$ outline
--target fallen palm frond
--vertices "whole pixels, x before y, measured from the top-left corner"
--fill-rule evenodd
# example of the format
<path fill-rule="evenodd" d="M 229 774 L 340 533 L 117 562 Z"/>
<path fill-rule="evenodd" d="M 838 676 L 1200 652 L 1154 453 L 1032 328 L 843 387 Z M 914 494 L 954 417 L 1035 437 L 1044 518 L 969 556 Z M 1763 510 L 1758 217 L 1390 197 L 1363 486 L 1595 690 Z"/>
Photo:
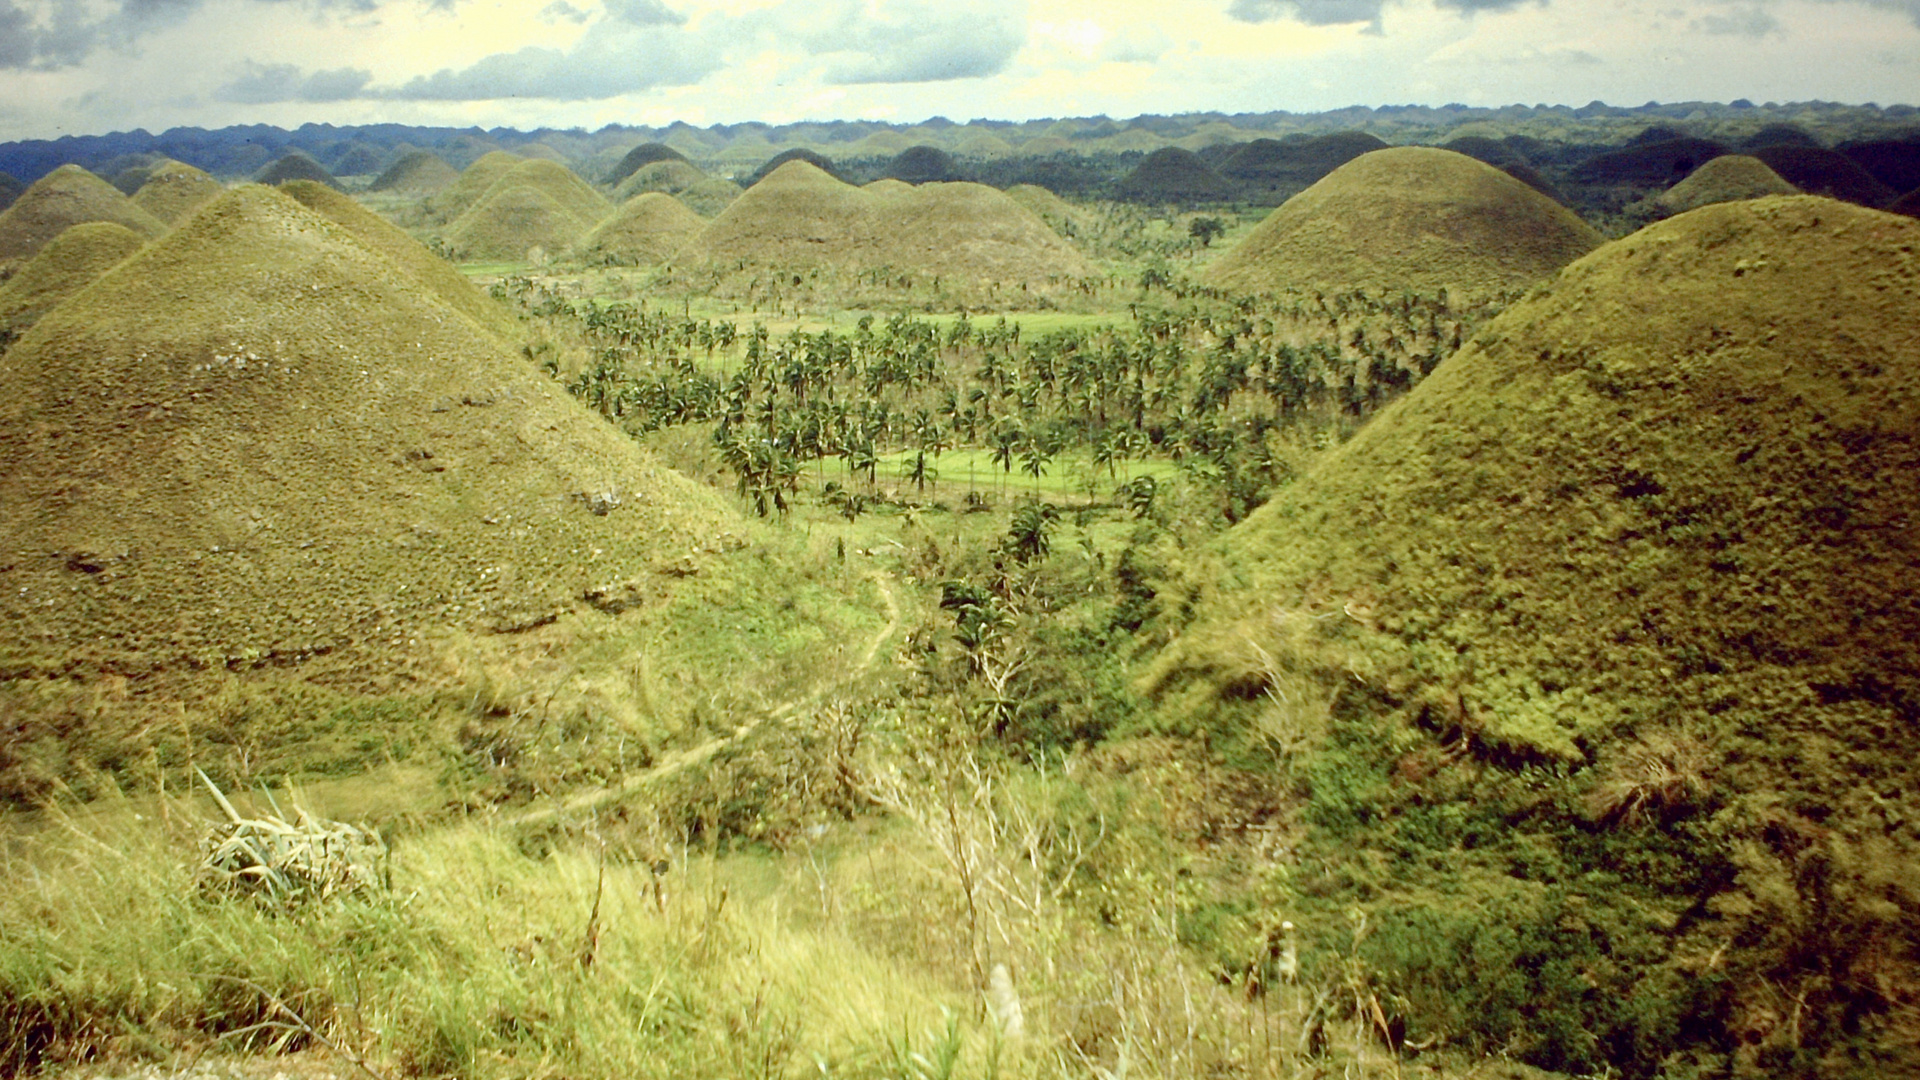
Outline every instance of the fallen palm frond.
<path fill-rule="evenodd" d="M 284 907 L 369 890 L 380 885 L 387 849 L 378 836 L 350 824 L 316 819 L 302 808 L 296 807 L 297 820 L 291 824 L 276 814 L 253 818 L 243 817 L 203 771 L 199 776 L 229 819 L 209 836 L 199 873 L 202 887 L 252 895 Z"/>

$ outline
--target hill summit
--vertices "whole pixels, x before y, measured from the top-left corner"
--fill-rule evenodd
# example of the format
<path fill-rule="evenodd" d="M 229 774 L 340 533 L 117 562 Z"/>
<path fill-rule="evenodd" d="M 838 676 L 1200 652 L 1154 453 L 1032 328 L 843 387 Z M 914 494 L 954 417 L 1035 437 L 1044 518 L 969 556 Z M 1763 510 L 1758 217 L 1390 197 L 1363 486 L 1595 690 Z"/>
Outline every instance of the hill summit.
<path fill-rule="evenodd" d="M 1902 823 L 1920 818 L 1920 486 L 1920 223 L 1822 198 L 1795 196 L 1716 204 L 1658 223 L 1595 251 L 1519 302 L 1300 481 L 1226 535 L 1195 599 L 1195 616 L 1164 652 L 1151 681 L 1165 709 L 1227 729 L 1294 725 L 1327 763 L 1302 765 L 1318 841 L 1303 865 L 1368 849 L 1387 895 L 1370 900 L 1378 949 L 1366 961 L 1417 1014 L 1407 1033 L 1470 1023 L 1494 1046 L 1507 1035 L 1532 1042 L 1529 1061 L 1551 1069 L 1654 1074 L 1631 1031 L 1682 1031 L 1706 1053 L 1739 1046 L 1813 1055 L 1910 1051 L 1913 1033 L 1889 1007 L 1889 988 L 1920 985 L 1920 893 L 1890 882 L 1920 880 L 1920 836 Z M 1792 1030 L 1770 1007 L 1779 984 L 1807 989 Z M 1349 903 L 1337 869 L 1299 887 Z M 1461 950 L 1480 950 L 1480 984 L 1456 978 Z M 1709 955 L 1717 990 L 1709 1002 L 1691 993 Z M 1663 1040 L 1643 1052 L 1683 1053 Z"/>
<path fill-rule="evenodd" d="M 277 189 L 236 188 L 45 316 L 0 361 L 0 614 L 14 629 L 3 649 L 9 672 L 139 673 L 262 665 L 319 665 L 340 685 L 375 685 L 424 648 L 422 635 L 436 626 L 502 630 L 536 624 L 578 604 L 623 604 L 646 594 L 652 564 L 722 534 L 730 517 L 715 497 L 653 461 L 392 259 Z"/>
<path fill-rule="evenodd" d="M 77 165 L 60 166 L 31 186 L 0 216 L 0 261 L 30 258 L 45 245 L 73 225 L 94 221 L 110 221 L 124 226 L 146 238 L 155 237 L 166 231 L 166 225 L 105 181 Z"/>
<path fill-rule="evenodd" d="M 1217 287 L 1248 292 L 1294 287 L 1330 291 L 1410 291 L 1432 294 L 1443 288 L 1463 296 L 1484 296 L 1526 287 L 1600 244 L 1602 236 L 1565 208 L 1498 169 L 1456 152 L 1405 146 L 1360 155 L 1275 210 L 1240 243 L 1208 268 L 1204 277 Z"/>
<path fill-rule="evenodd" d="M 996 189 L 973 183 L 890 184 L 878 191 L 852 187 L 802 161 L 790 161 L 739 196 L 688 245 L 680 259 L 692 266 L 753 277 L 768 270 L 829 269 L 853 273 L 882 269 L 939 277 L 956 285 L 992 289 L 1048 286 L 1091 274 L 1087 262 L 1031 211 Z"/>

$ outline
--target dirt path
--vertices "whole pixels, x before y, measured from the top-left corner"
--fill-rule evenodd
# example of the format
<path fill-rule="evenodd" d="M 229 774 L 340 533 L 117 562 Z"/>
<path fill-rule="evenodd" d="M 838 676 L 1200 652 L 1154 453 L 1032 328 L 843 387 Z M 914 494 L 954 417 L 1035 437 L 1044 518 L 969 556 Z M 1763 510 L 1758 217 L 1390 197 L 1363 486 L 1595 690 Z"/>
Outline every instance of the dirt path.
<path fill-rule="evenodd" d="M 582 792 L 555 804 L 527 810 L 501 821 L 508 826 L 536 825 L 590 810 L 616 800 L 658 780 L 705 761 L 726 746 L 746 738 L 766 722 L 790 715 L 798 709 L 818 704 L 830 691 L 854 682 L 872 670 L 885 643 L 897 633 L 901 612 L 891 575 L 878 569 L 869 571 L 867 577 L 878 587 L 889 619 L 869 643 L 858 664 L 850 672 L 837 679 L 822 682 L 805 696 L 782 704 L 735 729 L 731 734 L 715 737 L 692 747 L 669 753 L 650 768 L 627 776 L 612 786 Z"/>

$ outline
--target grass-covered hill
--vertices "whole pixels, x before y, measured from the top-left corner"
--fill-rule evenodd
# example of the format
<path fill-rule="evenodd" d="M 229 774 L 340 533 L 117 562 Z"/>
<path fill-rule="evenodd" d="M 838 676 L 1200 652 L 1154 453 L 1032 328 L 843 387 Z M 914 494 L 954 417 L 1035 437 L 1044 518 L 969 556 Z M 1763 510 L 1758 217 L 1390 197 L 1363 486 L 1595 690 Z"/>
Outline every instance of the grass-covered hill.
<path fill-rule="evenodd" d="M 716 217 L 744 193 L 739 185 L 725 178 L 710 177 L 695 182 L 676 193 L 676 197 L 702 217 L 710 219 Z"/>
<path fill-rule="evenodd" d="M 697 167 L 683 160 L 656 161 L 643 166 L 629 175 L 614 188 L 613 195 L 616 202 L 623 203 L 638 195 L 655 191 L 673 195 L 681 194 L 708 179 L 707 175 Z"/>
<path fill-rule="evenodd" d="M 338 181 L 325 167 L 305 153 L 293 152 L 282 156 L 256 172 L 253 177 L 254 182 L 273 185 L 299 180 L 312 181 L 338 187 Z"/>
<path fill-rule="evenodd" d="M 348 231 L 361 244 L 401 267 L 412 283 L 426 290 L 436 299 L 461 312 L 489 333 L 509 341 L 517 335 L 516 320 L 506 307 L 478 290 L 450 263 L 431 252 L 400 229 L 361 205 L 357 200 L 323 184 L 311 181 L 293 181 L 281 186 L 283 192 L 310 210 Z"/>
<path fill-rule="evenodd" d="M 0 211 L 6 210 L 26 190 L 26 186 L 10 174 L 0 172 Z"/>
<path fill-rule="evenodd" d="M 30 258 L 46 244 L 75 224 L 96 221 L 117 222 L 148 239 L 166 232 L 165 224 L 107 183 L 79 166 L 63 166 L 37 181 L 0 215 L 0 262 Z"/>
<path fill-rule="evenodd" d="M 1443 288 L 1458 296 L 1485 296 L 1526 287 L 1600 244 L 1601 236 L 1568 210 L 1498 169 L 1460 154 L 1436 148 L 1407 147 L 1372 152 L 1356 158 L 1272 212 L 1255 230 L 1205 270 L 1205 280 L 1218 287 L 1246 293 L 1295 288 L 1335 292 L 1355 290 L 1435 294 Z"/>
<path fill-rule="evenodd" d="M 752 188 L 775 173 L 789 162 L 800 161 L 835 179 L 842 179 L 837 166 L 831 160 L 816 152 L 803 148 L 793 148 L 772 157 L 757 168 L 744 183 L 743 187 Z"/>
<path fill-rule="evenodd" d="M 570 249 L 613 212 L 613 204 L 563 165 L 547 160 L 521 160 L 500 174 L 483 195 L 447 227 L 444 240 L 460 259 L 521 261 L 534 247 L 553 254 Z"/>
<path fill-rule="evenodd" d="M 1641 143 L 1594 155 L 1581 163 L 1571 172 L 1572 179 L 1584 184 L 1645 187 L 1667 185 L 1683 178 L 1704 163 L 1729 151 L 1725 146 L 1715 141 L 1689 137 L 1676 137 Z"/>
<path fill-rule="evenodd" d="M 1920 133 L 1896 140 L 1877 140 L 1844 144 L 1837 149 L 1895 192 L 1908 192 L 1920 187 Z"/>
<path fill-rule="evenodd" d="M 1594 251 L 1484 328 L 1465 349 L 1219 544 L 1216 565 L 1161 601 L 1184 616 L 1146 682 L 1172 728 L 1209 730 L 1220 751 L 1277 760 L 1303 832 L 1299 863 L 1275 902 L 1320 931 L 1321 956 L 1357 955 L 1413 1041 L 1469 1039 L 1549 1068 L 1619 1075 L 1860 1076 L 1911 1072 L 1920 1042 L 1920 716 L 1920 555 L 1912 531 L 1920 506 L 1920 223 L 1822 198 L 1799 196 L 1720 204 L 1669 219 Z"/>
<path fill-rule="evenodd" d="M 441 191 L 456 182 L 460 174 L 438 155 L 426 150 L 416 149 L 404 153 L 378 175 L 369 185 L 368 191 L 391 191 L 433 193 Z"/>
<path fill-rule="evenodd" d="M 1134 202 L 1188 204 L 1226 200 L 1232 196 L 1233 188 L 1195 153 L 1176 147 L 1166 147 L 1150 153 L 1122 179 L 1115 192 L 1121 199 Z"/>
<path fill-rule="evenodd" d="M 1256 201 L 1277 202 L 1316 182 L 1355 157 L 1388 147 L 1388 143 L 1369 133 L 1360 131 L 1344 131 L 1318 136 L 1303 136 L 1278 139 L 1257 138 L 1243 144 L 1215 167 L 1221 176 L 1236 183 L 1247 197 Z"/>
<path fill-rule="evenodd" d="M 627 152 L 614 167 L 606 182 L 616 187 L 637 171 L 647 166 L 662 162 L 688 162 L 686 156 L 672 147 L 658 142 L 641 143 Z"/>
<path fill-rule="evenodd" d="M 904 191 L 878 193 L 848 185 L 804 162 L 789 162 L 739 196 L 689 244 L 678 261 L 698 272 L 758 281 L 770 273 L 826 271 L 852 279 L 864 274 L 936 277 L 953 286 L 992 293 L 1059 286 L 1092 273 L 1085 259 L 1031 211 L 998 190 L 971 183 L 927 184 Z"/>
<path fill-rule="evenodd" d="M 1725 155 L 1709 161 L 1655 199 L 1656 203 L 1668 213 L 1679 213 L 1715 203 L 1777 195 L 1799 194 L 1798 189 L 1783 179 L 1761 160 L 1747 155 Z"/>
<path fill-rule="evenodd" d="M 132 676 L 277 666 L 316 672 L 337 686 L 379 686 L 424 653 L 434 632 L 528 628 L 584 604 L 620 605 L 646 598 L 656 566 L 724 533 L 731 516 L 710 493 L 655 463 L 403 266 L 346 228 L 275 189 L 251 186 L 234 190 L 46 315 L 0 360 L 0 579 L 4 579 L 5 669 L 11 676 Z"/>
<path fill-rule="evenodd" d="M 169 226 L 177 224 L 206 202 L 219 195 L 224 189 L 223 185 L 203 171 L 180 162 L 164 161 L 148 170 L 147 177 L 132 197 L 135 203 Z"/>
<path fill-rule="evenodd" d="M 914 184 L 963 181 L 967 177 L 952 154 L 939 147 L 920 145 L 905 149 L 891 159 L 882 173 L 883 177 Z"/>
<path fill-rule="evenodd" d="M 146 238 L 121 225 L 110 222 L 89 222 L 71 227 L 42 248 L 20 271 L 0 285 L 0 347 L 18 338 L 40 317 L 141 247 Z"/>
<path fill-rule="evenodd" d="M 450 222 L 480 201 L 497 182 L 515 167 L 528 159 L 505 151 L 496 150 L 485 153 L 463 169 L 457 179 L 429 199 L 426 207 L 433 218 L 441 222 Z"/>
<path fill-rule="evenodd" d="M 1824 195 L 1869 207 L 1884 207 L 1899 195 L 1896 191 L 1880 181 L 1845 154 L 1816 147 L 1792 146 L 1774 146 L 1754 151 L 1753 156 L 1762 161 L 1785 180 L 1807 193 Z"/>
<path fill-rule="evenodd" d="M 662 192 L 646 192 L 626 202 L 579 244 L 585 258 L 592 262 L 634 266 L 654 265 L 667 261 L 693 236 L 706 226 L 705 221 L 673 196 Z"/>

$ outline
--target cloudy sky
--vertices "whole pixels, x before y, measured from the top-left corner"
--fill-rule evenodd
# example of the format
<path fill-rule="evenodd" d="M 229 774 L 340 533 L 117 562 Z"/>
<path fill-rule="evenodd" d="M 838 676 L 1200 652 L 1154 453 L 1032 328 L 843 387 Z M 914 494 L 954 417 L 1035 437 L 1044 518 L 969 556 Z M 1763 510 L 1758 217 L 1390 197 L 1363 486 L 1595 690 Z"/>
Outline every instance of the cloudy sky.
<path fill-rule="evenodd" d="M 0 140 L 195 125 L 387 122 L 521 127 L 850 119 L 915 120 L 1228 111 L 1312 111 L 1355 104 L 1506 104 L 1720 100 L 1920 103 L 1920 0 L 987 0 L 981 4 L 917 0 L 0 0 Z"/>

